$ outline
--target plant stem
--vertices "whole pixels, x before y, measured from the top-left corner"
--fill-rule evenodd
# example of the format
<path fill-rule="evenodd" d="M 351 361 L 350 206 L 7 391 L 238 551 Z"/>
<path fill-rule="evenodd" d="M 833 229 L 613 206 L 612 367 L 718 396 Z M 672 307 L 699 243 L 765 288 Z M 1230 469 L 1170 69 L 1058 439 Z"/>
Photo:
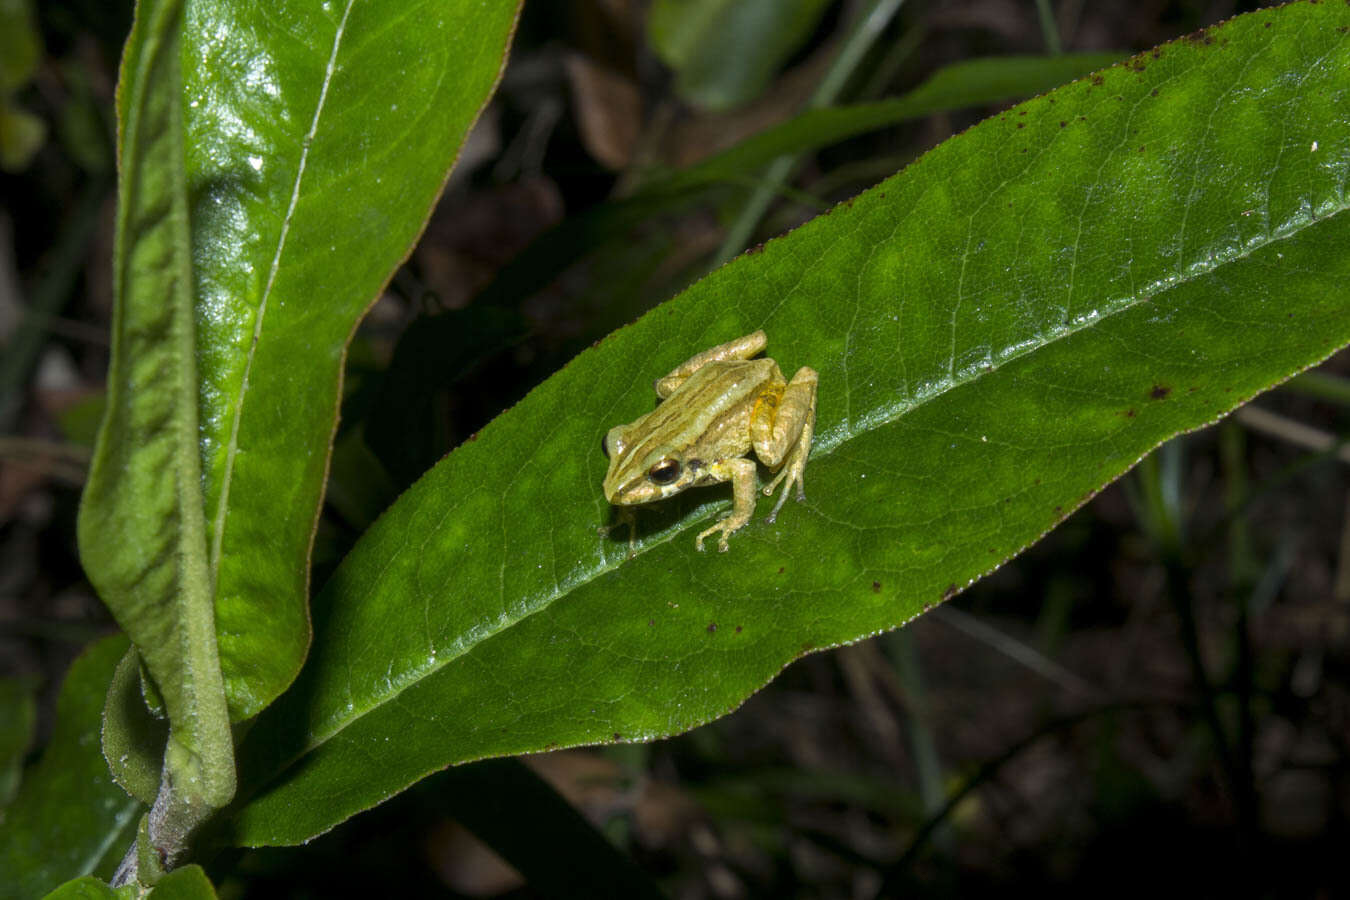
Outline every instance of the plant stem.
<path fill-rule="evenodd" d="M 1062 45 L 1054 13 L 1049 0 L 1037 0 L 1037 11 L 1047 51 L 1052 56 L 1058 56 L 1062 54 Z"/>

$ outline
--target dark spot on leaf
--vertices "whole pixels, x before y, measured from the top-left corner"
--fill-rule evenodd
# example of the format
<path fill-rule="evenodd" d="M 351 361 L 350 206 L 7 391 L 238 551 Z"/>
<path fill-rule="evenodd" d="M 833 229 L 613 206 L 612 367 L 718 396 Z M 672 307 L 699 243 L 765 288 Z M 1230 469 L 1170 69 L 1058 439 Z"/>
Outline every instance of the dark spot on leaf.
<path fill-rule="evenodd" d="M 1137 414 L 1135 409 L 1132 408 L 1125 411 L 1124 415 L 1128 418 L 1134 418 Z"/>
<path fill-rule="evenodd" d="M 947 586 L 942 595 L 942 599 L 944 602 L 952 598 L 957 594 L 959 589 L 955 583 L 952 583 Z"/>
<path fill-rule="evenodd" d="M 1022 110 L 1020 111 L 1019 112 L 1019 116 L 1024 116 L 1028 115 L 1026 110 Z"/>
<path fill-rule="evenodd" d="M 1054 507 L 1054 511 L 1057 515 L 1058 514 L 1062 513 L 1063 507 L 1058 505 Z"/>
<path fill-rule="evenodd" d="M 478 438 L 478 432 L 473 432 L 467 439 L 468 442 L 475 442 Z"/>
<path fill-rule="evenodd" d="M 1078 117 L 1080 122 L 1081 121 L 1086 121 L 1087 117 L 1085 115 L 1081 115 Z"/>
<path fill-rule="evenodd" d="M 707 626 L 707 630 L 710 634 L 716 632 L 718 627 L 715 622 L 711 623 Z"/>
<path fill-rule="evenodd" d="M 1150 91 L 1150 96 L 1155 97 L 1157 97 L 1159 93 L 1159 89 L 1155 88 Z"/>
<path fill-rule="evenodd" d="M 613 741 L 617 741 L 621 740 L 621 735 L 619 732 L 615 732 L 614 734 L 613 732 Z"/>
<path fill-rule="evenodd" d="M 1165 399 L 1171 392 L 1171 388 L 1161 385 L 1155 385 L 1151 389 L 1149 395 L 1151 399 L 1158 400 Z"/>
<path fill-rule="evenodd" d="M 597 340 L 593 341 L 591 345 L 592 349 L 599 347 L 601 342 L 598 338 Z"/>
<path fill-rule="evenodd" d="M 1059 127 L 1063 128 L 1067 126 L 1067 122 L 1066 122 L 1062 120 L 1059 123 Z"/>
<path fill-rule="evenodd" d="M 800 648 L 802 652 L 808 652 L 814 648 L 814 643 L 809 641 L 801 644 Z"/>
<path fill-rule="evenodd" d="M 1146 149 L 1145 145 L 1142 145 L 1138 148 L 1138 152 L 1143 153 Z"/>
<path fill-rule="evenodd" d="M 1188 388 L 1188 393 L 1194 393 L 1199 390 L 1199 386 L 1192 386 Z"/>
<path fill-rule="evenodd" d="M 879 198 L 884 199 L 886 196 L 885 192 L 881 192 L 880 194 L 879 192 Z"/>
<path fill-rule="evenodd" d="M 1034 485 L 1040 485 L 1042 480 L 1038 478 L 1034 480 Z"/>
<path fill-rule="evenodd" d="M 1272 27 L 1272 23 L 1268 21 L 1264 23 L 1264 27 L 1268 29 Z"/>
<path fill-rule="evenodd" d="M 1200 29 L 1185 36 L 1184 39 L 1193 43 L 1208 45 L 1213 43 L 1213 37 L 1204 29 Z"/>
<path fill-rule="evenodd" d="M 655 619 L 649 619 L 648 623 L 649 627 L 654 627 L 655 623 Z"/>
<path fill-rule="evenodd" d="M 1153 59 L 1160 59 L 1163 54 L 1162 48 L 1155 48 L 1151 51 L 1151 55 Z"/>
<path fill-rule="evenodd" d="M 1129 68 L 1138 73 L 1141 73 L 1145 71 L 1147 67 L 1141 57 L 1134 57 L 1129 62 Z"/>
<path fill-rule="evenodd" d="M 778 574 L 783 574 L 785 570 L 785 567 L 780 566 L 779 571 L 778 569 Z"/>
<path fill-rule="evenodd" d="M 873 593 L 880 593 L 881 589 L 881 584 L 877 581 L 872 581 L 872 589 Z"/>
<path fill-rule="evenodd" d="M 1101 86 L 1104 82 L 1104 77 L 1100 74 L 1094 74 L 1091 79 L 1091 83 L 1095 86 Z"/>
<path fill-rule="evenodd" d="M 1023 123 L 1019 122 L 1018 124 L 1017 122 L 1017 129 L 1021 129 L 1025 128 L 1025 123 Z"/>
<path fill-rule="evenodd" d="M 738 634 L 742 632 L 742 626 L 736 626 L 734 632 Z"/>
<path fill-rule="evenodd" d="M 761 242 L 747 249 L 747 255 L 752 255 L 760 253 L 764 248 L 764 244 Z"/>

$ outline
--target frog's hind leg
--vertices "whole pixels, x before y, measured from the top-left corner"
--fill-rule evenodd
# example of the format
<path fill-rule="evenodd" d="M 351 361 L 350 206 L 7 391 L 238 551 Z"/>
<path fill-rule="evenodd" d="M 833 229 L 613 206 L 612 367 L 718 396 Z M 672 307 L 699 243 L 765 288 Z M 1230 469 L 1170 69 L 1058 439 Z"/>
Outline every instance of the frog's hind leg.
<path fill-rule="evenodd" d="M 750 334 L 707 350 L 692 357 L 663 377 L 655 381 L 654 390 L 661 399 L 667 399 L 690 376 L 707 363 L 716 361 L 749 359 L 764 349 L 767 343 L 766 335 L 761 329 Z"/>
<path fill-rule="evenodd" d="M 795 484 L 798 501 L 804 499 L 803 474 L 813 438 L 818 374 L 810 367 L 803 367 L 794 374 L 792 381 L 784 384 L 781 373 L 776 371 L 772 386 L 767 388 L 753 412 L 751 425 L 752 441 L 756 454 L 770 469 L 779 469 L 778 473 L 763 490 L 769 496 L 783 483 L 784 488 L 768 518 L 772 523 Z"/>

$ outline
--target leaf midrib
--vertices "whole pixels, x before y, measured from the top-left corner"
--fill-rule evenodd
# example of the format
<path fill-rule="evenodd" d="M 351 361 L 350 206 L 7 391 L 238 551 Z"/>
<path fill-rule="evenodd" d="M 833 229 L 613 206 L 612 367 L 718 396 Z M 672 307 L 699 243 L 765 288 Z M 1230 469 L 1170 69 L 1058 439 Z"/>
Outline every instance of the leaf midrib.
<path fill-rule="evenodd" d="M 309 155 L 325 106 L 330 85 L 337 66 L 337 60 L 354 0 L 347 0 L 335 33 L 319 96 L 309 129 L 302 142 L 301 150 L 288 207 L 284 216 L 263 292 L 258 305 L 244 369 L 236 396 L 229 438 L 226 444 L 221 489 L 213 528 L 210 564 L 213 589 L 218 580 L 233 472 L 238 449 L 238 440 L 244 404 L 249 389 L 251 373 L 262 331 L 264 320 L 283 256 L 291 223 L 297 207 Z"/>

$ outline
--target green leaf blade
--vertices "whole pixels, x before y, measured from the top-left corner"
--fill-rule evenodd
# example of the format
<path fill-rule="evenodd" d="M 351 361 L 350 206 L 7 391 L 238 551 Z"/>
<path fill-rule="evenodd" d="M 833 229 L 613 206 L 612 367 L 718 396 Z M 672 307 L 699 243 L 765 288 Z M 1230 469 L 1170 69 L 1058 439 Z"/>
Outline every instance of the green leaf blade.
<path fill-rule="evenodd" d="M 5 810 L 0 830 L 0 899 L 29 900 L 53 889 L 67 880 L 83 874 L 110 875 L 133 832 L 143 806 L 129 797 L 113 782 L 99 745 L 104 691 L 128 645 L 120 634 L 94 643 L 72 664 L 57 701 L 56 722 L 51 739 L 41 758 L 27 772 L 13 804 Z"/>
<path fill-rule="evenodd" d="M 518 3 L 347 2 L 260 8 L 222 2 L 192 3 L 186 33 L 188 124 L 201 368 L 202 448 L 222 669 L 234 721 L 255 715 L 291 682 L 308 649 L 308 558 L 327 469 L 345 347 L 358 319 L 375 299 L 395 266 L 406 257 L 471 126 L 499 78 L 518 10 Z"/>
<path fill-rule="evenodd" d="M 574 362 L 452 454 L 405 494 L 363 538 L 322 593 L 314 654 L 295 691 L 258 724 L 241 751 L 250 791 L 234 814 L 235 839 L 244 844 L 290 843 L 308 838 L 439 767 L 495 755 L 673 734 L 731 711 L 796 656 L 900 626 L 1021 551 L 1167 437 L 1201 426 L 1350 341 L 1349 125 L 1341 113 L 1350 91 L 1350 9 L 1298 3 L 1249 15 L 1019 106 L 942 145 L 899 176 L 716 273 Z M 785 372 L 809 364 L 821 373 L 817 444 L 806 474 L 808 500 L 734 534 L 728 555 L 694 553 L 692 533 L 727 502 L 725 486 L 642 513 L 638 557 L 627 560 L 623 542 L 594 535 L 609 513 L 598 490 L 606 462 L 594 447 L 606 429 L 652 409 L 649 382 L 694 352 L 759 327 Z"/>

